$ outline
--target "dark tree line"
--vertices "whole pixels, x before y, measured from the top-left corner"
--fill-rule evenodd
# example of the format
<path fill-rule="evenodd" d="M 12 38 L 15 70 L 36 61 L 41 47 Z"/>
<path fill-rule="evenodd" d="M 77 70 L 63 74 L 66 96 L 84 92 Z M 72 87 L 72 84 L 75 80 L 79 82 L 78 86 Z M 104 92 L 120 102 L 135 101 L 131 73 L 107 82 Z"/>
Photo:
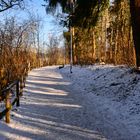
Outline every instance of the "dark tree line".
<path fill-rule="evenodd" d="M 82 42 L 78 41 L 80 39 L 76 37 L 75 38 L 75 34 L 79 34 L 83 39 L 82 33 L 91 30 L 91 35 L 94 39 L 91 40 L 93 41 L 86 41 L 86 43 L 91 44 L 91 42 L 95 43 L 98 48 L 100 51 L 103 50 L 103 37 L 102 35 L 98 35 L 96 34 L 100 34 L 99 31 L 101 29 L 97 29 L 99 26 L 99 21 L 102 22 L 104 21 L 100 19 L 105 17 L 106 16 L 105 11 L 111 7 L 109 4 L 110 0 L 76 0 L 78 1 L 72 0 L 47 0 L 45 1 L 49 2 L 48 9 L 54 10 L 57 6 L 58 2 L 62 7 L 64 13 L 65 12 L 69 14 L 68 19 L 68 23 L 71 23 L 71 26 L 79 30 L 73 34 L 73 39 L 76 40 L 73 44 L 73 51 L 80 48 Z M 112 55 L 116 55 L 114 56 L 117 57 L 112 59 L 116 59 L 120 56 L 118 51 L 122 51 L 118 49 L 118 44 L 123 46 L 124 53 L 123 51 L 122 54 L 126 55 L 125 51 L 129 49 L 132 53 L 136 59 L 136 64 L 137 68 L 140 67 L 140 17 L 140 0 L 125 0 L 127 1 L 121 0 L 114 0 L 114 4 L 118 5 L 123 6 L 124 3 L 127 2 L 127 6 L 129 7 L 130 15 L 129 19 L 131 24 L 126 27 L 126 22 L 122 18 L 121 16 L 129 16 L 129 13 L 125 14 L 125 9 L 120 12 L 120 18 L 117 20 L 119 21 L 123 20 L 120 26 L 116 25 L 116 27 L 114 26 L 113 22 L 111 23 L 113 28 L 116 28 L 114 31 L 114 29 L 109 31 L 109 27 L 106 31 L 103 32 L 103 27 L 102 28 L 100 32 L 104 33 L 108 35 L 103 36 L 109 40 L 109 34 L 116 34 L 112 37 L 111 35 L 111 41 L 116 36 L 117 42 L 116 40 L 116 44 L 110 44 L 115 46 L 111 48 L 114 54 L 110 54 Z M 130 35 L 126 36 L 131 40 L 131 34 L 133 35 L 133 39 L 135 51 L 135 55 L 133 54 L 133 50 L 130 48 L 124 49 L 125 45 L 123 43 L 123 40 L 127 40 L 127 39 L 123 37 L 124 33 L 123 32 L 120 34 L 120 28 L 122 31 L 125 30 L 129 30 L 128 33 Z M 96 48 L 97 49 L 94 45 L 93 45 L 93 56 Z M 97 35 L 101 41 L 100 43 L 96 41 L 97 39 Z M 129 45 L 127 46 L 133 46 L 132 42 L 130 41 Z M 79 44 L 78 47 L 74 48 L 77 43 Z M 104 55 L 107 55 L 108 58 L 108 54 L 106 51 Z M 76 57 L 77 53 L 76 51 L 74 57 Z M 81 34 L 77 33 L 81 30 Z M 121 34 L 123 38 L 119 38 Z M 132 27 L 132 34 L 131 31 L 131 25 Z M 103 24 L 100 26 L 105 26 Z M 122 43 L 117 43 L 121 41 Z M 105 15 L 103 16 L 103 12 Z M 101 54 L 102 58 L 103 54 Z M 93 37 L 96 36 L 95 38 Z M 128 54 L 130 53 L 129 51 Z"/>
<path fill-rule="evenodd" d="M 140 0 L 130 0 L 130 4 L 131 18 L 132 25 L 133 31 L 133 36 L 135 49 L 136 55 L 136 63 L 137 67 L 140 67 Z"/>

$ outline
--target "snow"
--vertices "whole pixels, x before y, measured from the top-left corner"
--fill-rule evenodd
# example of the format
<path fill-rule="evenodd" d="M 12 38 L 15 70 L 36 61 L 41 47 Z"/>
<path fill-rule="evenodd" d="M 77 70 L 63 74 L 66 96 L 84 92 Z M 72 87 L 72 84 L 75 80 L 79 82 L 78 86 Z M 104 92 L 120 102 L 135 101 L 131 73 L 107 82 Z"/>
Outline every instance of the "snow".
<path fill-rule="evenodd" d="M 0 123 L 0 140 L 12 139 L 15 140 L 21 139 L 22 140 L 30 140 L 34 139 L 43 140 L 47 139 L 50 140 L 97 140 L 134 140 L 132 139 L 139 140 L 140 138 L 140 75 L 136 73 L 130 68 L 126 66 L 100 65 L 96 64 L 91 66 L 73 66 L 72 73 L 70 73 L 69 66 L 65 66 L 63 69 L 59 69 L 57 66 L 46 67 L 34 70 L 29 73 L 24 91 L 24 95 L 21 99 L 21 106 L 17 109 L 13 108 L 11 120 L 11 124 L 5 124 L 4 119 Z"/>
<path fill-rule="evenodd" d="M 73 67 L 73 71 L 72 75 L 67 72 L 69 68 L 67 67 L 60 72 L 65 75 L 72 81 L 73 81 L 73 86 L 74 86 L 80 89 L 82 88 L 83 90 L 89 98 L 98 103 L 98 107 L 99 106 L 104 110 L 108 111 L 108 110 L 112 112 L 112 115 L 115 115 L 119 121 L 123 122 L 131 132 L 132 130 L 136 139 L 140 139 L 140 116 L 139 118 L 140 112 L 140 75 L 136 73 L 130 68 L 126 66 L 101 65 L 95 65 L 93 66 L 86 66 L 85 68 L 77 66 L 78 67 Z"/>

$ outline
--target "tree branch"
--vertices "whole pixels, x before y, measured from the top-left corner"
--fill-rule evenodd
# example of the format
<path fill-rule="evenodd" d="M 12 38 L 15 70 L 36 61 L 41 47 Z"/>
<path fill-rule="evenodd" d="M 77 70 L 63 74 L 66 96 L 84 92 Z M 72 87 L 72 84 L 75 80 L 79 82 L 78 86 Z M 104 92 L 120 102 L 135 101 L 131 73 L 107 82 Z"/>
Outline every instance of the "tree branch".
<path fill-rule="evenodd" d="M 6 11 L 7 10 L 15 6 L 20 6 L 20 5 L 23 0 L 9 0 L 11 1 L 7 0 L 0 0 L 0 12 Z"/>

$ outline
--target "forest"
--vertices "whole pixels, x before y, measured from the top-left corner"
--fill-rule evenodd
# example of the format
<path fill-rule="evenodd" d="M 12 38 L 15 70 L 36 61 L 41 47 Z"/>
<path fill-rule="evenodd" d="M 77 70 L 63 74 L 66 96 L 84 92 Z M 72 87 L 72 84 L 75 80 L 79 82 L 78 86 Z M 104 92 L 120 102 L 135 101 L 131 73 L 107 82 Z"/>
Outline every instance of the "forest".
<path fill-rule="evenodd" d="M 51 12 L 58 7 L 58 4 L 61 5 L 63 12 L 69 15 L 66 17 L 59 16 L 61 17 L 61 24 L 68 27 L 68 31 L 64 32 L 65 44 L 65 49 L 64 47 L 66 58 L 66 63 L 69 63 L 71 56 L 73 64 L 86 65 L 97 63 L 101 63 L 119 65 L 123 64 L 134 67 L 139 67 L 139 36 L 139 18 L 138 20 L 139 12 L 139 5 L 140 1 L 138 0 L 133 1 L 125 0 L 116 0 L 112 1 L 106 0 L 97 0 L 91 3 L 91 0 L 85 2 L 83 1 L 76 1 L 72 0 L 68 3 L 65 1 L 57 1 L 49 0 L 49 8 L 46 9 Z"/>
<path fill-rule="evenodd" d="M 140 47 L 140 0 L 0 0 L 0 93 L 0 140 L 5 140 L 9 139 L 18 140 L 86 140 L 140 140 Z"/>
<path fill-rule="evenodd" d="M 40 21 L 36 17 L 32 16 L 27 20 L 21 22 L 20 24 L 14 17 L 6 18 L 0 22 L 0 80 L 0 89 L 2 90 L 9 83 L 16 79 L 23 79 L 20 77 L 26 77 L 29 71 L 33 68 L 49 65 L 69 64 L 69 63 L 81 65 L 89 65 L 97 63 L 111 64 L 118 65 L 124 64 L 133 67 L 139 67 L 139 59 L 140 55 L 139 46 L 139 38 L 140 34 L 139 29 L 139 9 L 138 9 L 140 1 L 138 0 L 131 1 L 127 0 L 116 0 L 112 1 L 106 0 L 96 0 L 93 2 L 89 0 L 85 2 L 85 1 L 74 0 L 66 1 L 49 0 L 45 0 L 46 4 L 45 6 L 46 10 L 46 14 L 50 14 L 54 13 L 57 18 L 62 26 L 67 27 L 67 31 L 63 31 L 63 36 L 65 40 L 63 47 L 59 47 L 59 43 L 61 38 L 53 36 L 50 37 L 45 49 L 42 47 L 39 36 L 39 32 Z M 22 8 L 23 4 L 23 0 L 18 0 L 14 1 L 13 0 L 9 1 L 0 1 L 0 13 L 15 6 Z M 62 9 L 60 13 L 57 13 L 56 10 L 58 7 Z"/>

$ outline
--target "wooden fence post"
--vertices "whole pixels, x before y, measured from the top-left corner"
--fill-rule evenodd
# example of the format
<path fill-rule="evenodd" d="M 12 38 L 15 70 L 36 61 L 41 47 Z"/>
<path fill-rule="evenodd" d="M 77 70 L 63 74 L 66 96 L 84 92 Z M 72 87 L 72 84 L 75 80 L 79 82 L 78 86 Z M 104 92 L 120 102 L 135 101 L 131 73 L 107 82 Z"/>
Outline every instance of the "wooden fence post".
<path fill-rule="evenodd" d="M 22 74 L 20 81 L 20 92 L 19 90 L 21 97 L 23 94 L 23 76 Z"/>
<path fill-rule="evenodd" d="M 8 91 L 6 95 L 5 104 L 6 110 L 6 114 L 5 119 L 6 123 L 10 123 L 10 111 L 11 107 L 10 96 L 10 91 Z"/>
<path fill-rule="evenodd" d="M 19 82 L 18 80 L 16 87 L 16 96 L 17 100 L 16 105 L 18 108 L 20 106 L 19 95 Z"/>

